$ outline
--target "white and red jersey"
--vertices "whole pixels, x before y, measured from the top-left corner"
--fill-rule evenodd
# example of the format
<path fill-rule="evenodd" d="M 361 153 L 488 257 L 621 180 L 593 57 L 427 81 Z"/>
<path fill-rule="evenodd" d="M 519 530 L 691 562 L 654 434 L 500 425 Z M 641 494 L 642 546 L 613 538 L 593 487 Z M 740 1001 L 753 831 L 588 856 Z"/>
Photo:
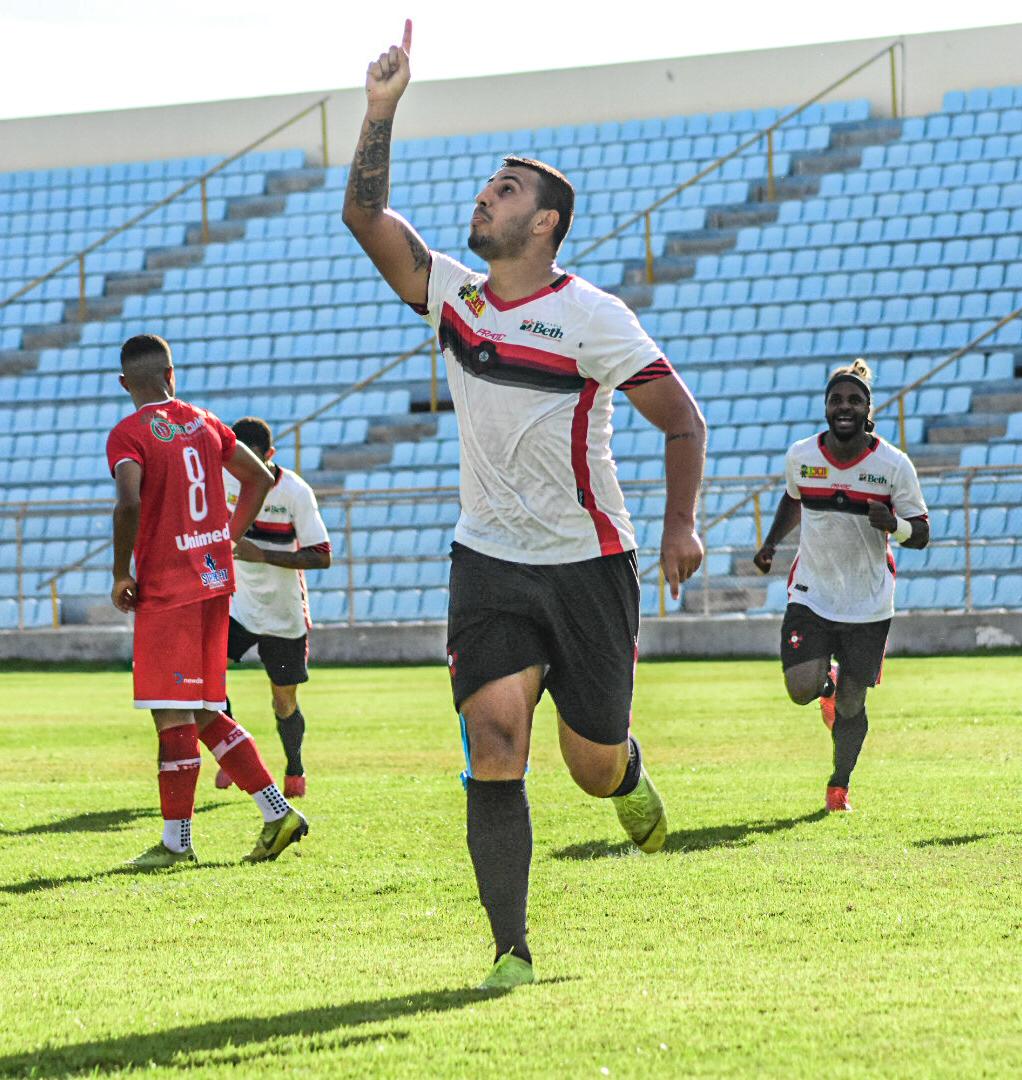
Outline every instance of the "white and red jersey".
<path fill-rule="evenodd" d="M 138 595 L 137 610 L 172 608 L 234 592 L 234 581 L 230 518 L 223 485 L 223 465 L 232 457 L 237 442 L 233 431 L 208 411 L 175 398 L 145 405 L 118 423 L 108 436 L 106 452 L 111 475 L 122 460 L 134 461 L 142 467 L 140 520 L 134 550 Z"/>
<path fill-rule="evenodd" d="M 793 444 L 786 454 L 786 491 L 791 498 L 801 501 L 800 543 L 788 580 L 788 601 L 805 605 L 822 617 L 836 622 L 861 623 L 890 619 L 894 611 L 895 562 L 886 533 L 869 525 L 867 502 L 880 501 L 905 520 L 926 515 L 927 509 L 913 464 L 906 454 L 875 436 L 870 447 L 850 463 L 838 461 L 827 451 L 823 432 Z"/>
<path fill-rule="evenodd" d="M 261 563 L 252 563 L 239 560 L 234 564 L 238 586 L 231 605 L 231 615 L 253 634 L 294 639 L 304 636 L 311 625 L 305 579 L 302 571 Z M 276 466 L 270 466 L 276 474 L 275 482 L 246 537 L 262 549 L 293 552 L 303 548 L 324 546 L 329 551 L 329 535 L 319 511 L 315 494 L 310 486 L 293 471 Z M 240 486 L 232 476 L 224 475 L 228 503 L 232 508 L 236 503 Z"/>
<path fill-rule="evenodd" d="M 619 485 L 610 446 L 613 389 L 664 355 L 622 301 L 567 273 L 530 297 L 507 303 L 493 293 L 484 277 L 445 255 L 433 252 L 425 317 L 438 334 L 459 426 L 461 513 L 454 536 L 459 543 L 488 556 L 528 564 L 568 563 L 635 549 L 636 539 Z"/>

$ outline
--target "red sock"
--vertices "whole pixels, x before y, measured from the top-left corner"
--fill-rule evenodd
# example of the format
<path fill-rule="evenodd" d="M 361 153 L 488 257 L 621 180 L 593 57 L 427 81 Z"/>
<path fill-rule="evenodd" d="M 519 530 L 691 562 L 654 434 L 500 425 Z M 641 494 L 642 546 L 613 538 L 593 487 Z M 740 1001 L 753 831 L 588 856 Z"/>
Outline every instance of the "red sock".
<path fill-rule="evenodd" d="M 199 751 L 197 726 L 193 723 L 170 728 L 159 732 L 159 783 L 161 810 L 164 820 L 175 820 L 190 819 L 193 815 L 196 789 L 201 761 Z"/>
<path fill-rule="evenodd" d="M 200 737 L 233 782 L 242 790 L 249 794 L 260 791 L 274 782 L 267 770 L 254 741 L 249 733 L 224 713 L 220 712 L 215 720 L 205 726 L 200 733 Z"/>

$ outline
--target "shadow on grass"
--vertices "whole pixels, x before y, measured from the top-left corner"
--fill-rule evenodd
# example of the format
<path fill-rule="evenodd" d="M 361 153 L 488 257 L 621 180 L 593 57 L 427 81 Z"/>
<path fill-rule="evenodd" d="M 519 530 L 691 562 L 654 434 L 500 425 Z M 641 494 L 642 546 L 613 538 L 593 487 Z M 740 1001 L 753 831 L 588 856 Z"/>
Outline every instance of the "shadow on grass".
<path fill-rule="evenodd" d="M 139 820 L 160 817 L 159 806 L 142 808 L 127 808 L 83 813 L 56 821 L 29 826 L 21 829 L 7 829 L 0 825 L 0 838 L 32 835 L 89 832 L 119 831 Z M 195 813 L 200 814 L 227 805 L 225 801 L 221 800 L 196 807 Z"/>
<path fill-rule="evenodd" d="M 714 848 L 739 846 L 757 837 L 791 829 L 800 825 L 819 821 L 827 817 L 827 811 L 822 808 L 814 812 L 797 817 L 705 827 L 699 829 L 677 830 L 668 834 L 663 850 L 669 852 L 700 851 Z M 626 855 L 637 850 L 630 842 L 611 843 L 607 841 L 591 841 L 565 847 L 553 853 L 554 857 L 561 859 L 583 860 Z"/>
<path fill-rule="evenodd" d="M 917 848 L 940 847 L 955 847 L 969 844 L 994 837 L 1000 834 L 990 833 L 976 833 L 953 836 L 936 837 L 912 842 L 912 846 Z"/>
<path fill-rule="evenodd" d="M 240 861 L 210 861 L 197 864 L 187 864 L 166 869 L 141 870 L 126 866 L 120 866 L 83 875 L 70 875 L 52 878 L 31 878 L 23 882 L 0 885 L 0 894 L 19 895 L 55 889 L 69 885 L 88 883 L 119 876 L 136 877 L 169 876 L 185 873 L 195 873 L 207 870 L 241 865 Z"/>
<path fill-rule="evenodd" d="M 409 995 L 307 1009 L 263 1017 L 236 1017 L 192 1025 L 186 1025 L 152 1033 L 121 1036 L 61 1047 L 45 1047 L 31 1053 L 0 1056 L 0 1076 L 59 1077 L 83 1072 L 93 1076 L 121 1070 L 149 1070 L 155 1067 L 179 1068 L 186 1071 L 209 1063 L 196 1060 L 196 1055 L 225 1052 L 239 1065 L 254 1053 L 261 1056 L 274 1053 L 272 1046 L 264 1046 L 263 1055 L 256 1048 L 277 1039 L 321 1036 L 339 1030 L 421 1014 L 438 1014 L 502 997 L 507 991 L 479 991 L 470 989 L 423 991 Z M 380 1032 L 379 1035 L 353 1035 L 331 1044 L 330 1048 L 344 1048 L 378 1040 L 407 1039 L 408 1032 Z M 240 1048 L 250 1048 L 243 1056 L 237 1052 Z"/>

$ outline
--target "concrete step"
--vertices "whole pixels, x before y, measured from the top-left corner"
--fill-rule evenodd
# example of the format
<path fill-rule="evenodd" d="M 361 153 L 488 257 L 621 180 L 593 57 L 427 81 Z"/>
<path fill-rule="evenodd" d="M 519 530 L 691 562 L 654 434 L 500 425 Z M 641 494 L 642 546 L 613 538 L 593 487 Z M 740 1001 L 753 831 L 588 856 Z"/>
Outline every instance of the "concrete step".
<path fill-rule="evenodd" d="M 14 375 L 37 370 L 39 362 L 39 352 L 20 348 L 19 350 L 0 350 L 0 375 Z"/>
<path fill-rule="evenodd" d="M 774 199 L 770 200 L 768 186 L 764 180 L 751 190 L 751 197 L 756 200 L 764 202 L 808 199 L 818 194 L 820 189 L 820 180 L 818 175 L 802 175 L 775 178 L 775 186 Z"/>
<path fill-rule="evenodd" d="M 190 226 L 186 233 L 186 245 L 192 247 L 200 247 L 205 243 L 229 243 L 242 239 L 245 234 L 245 222 L 240 221 L 212 221 L 208 223 L 207 236 L 203 237 L 201 224 Z M 151 268 L 151 263 L 147 260 L 147 268 Z M 199 257 L 196 261 L 201 261 L 201 251 Z"/>
<path fill-rule="evenodd" d="M 173 268 L 193 266 L 202 262 L 204 254 L 201 244 L 189 244 L 177 247 L 170 247 L 152 250 L 147 253 L 145 264 L 147 270 L 159 270 Z"/>
<path fill-rule="evenodd" d="M 133 272 L 116 272 L 105 274 L 105 294 L 109 296 L 120 296 L 144 294 L 162 288 L 164 279 L 163 273 L 159 271 L 143 271 Z"/>
<path fill-rule="evenodd" d="M 690 257 L 665 255 L 654 259 L 653 274 L 654 282 L 671 282 L 692 277 L 695 272 L 695 259 Z M 626 263 L 623 272 L 623 284 L 628 285 L 647 285 L 645 260 Z"/>
<path fill-rule="evenodd" d="M 258 195 L 254 196 L 233 198 L 229 201 L 227 211 L 227 219 L 231 221 L 243 221 L 255 218 L 275 216 L 283 212 L 286 207 L 286 199 L 284 195 Z"/>
<path fill-rule="evenodd" d="M 323 470 L 346 472 L 353 470 L 371 469 L 389 463 L 392 455 L 392 448 L 390 444 L 379 443 L 337 447 L 326 449 L 322 454 L 321 465 Z"/>
<path fill-rule="evenodd" d="M 48 348 L 63 348 L 75 344 L 80 340 L 81 330 L 81 324 L 73 323 L 62 323 L 49 326 L 26 327 L 23 331 L 23 348 L 27 350 L 40 350 Z"/>
<path fill-rule="evenodd" d="M 672 256 L 698 256 L 708 254 L 719 254 L 734 248 L 737 238 L 737 231 L 708 229 L 669 234 L 665 246 L 665 254 Z"/>
<path fill-rule="evenodd" d="M 950 443 L 923 443 L 909 446 L 908 452 L 917 468 L 928 467 L 953 467 L 959 464 L 962 444 Z"/>
<path fill-rule="evenodd" d="M 972 409 L 980 413 L 1003 413 L 1008 414 L 1022 411 L 1022 387 L 987 393 L 972 393 Z"/>
<path fill-rule="evenodd" d="M 1003 437 L 1007 427 L 1006 415 L 997 413 L 973 413 L 942 417 L 930 423 L 927 427 L 927 442 L 932 444 L 965 443 L 985 442 L 991 439 Z"/>
<path fill-rule="evenodd" d="M 325 182 L 325 170 L 321 168 L 307 168 L 301 169 L 287 170 L 268 174 L 266 186 L 267 193 L 272 195 L 311 191 L 322 188 Z M 338 201 L 339 206 L 341 198 L 339 194 Z"/>
<path fill-rule="evenodd" d="M 411 397 L 410 412 L 414 414 L 430 413 L 431 407 L 431 399 L 430 384 L 428 380 L 423 382 L 415 382 L 407 384 Z M 446 412 L 453 411 L 453 403 L 444 373 L 442 358 L 438 357 L 437 402 L 439 412 Z"/>
<path fill-rule="evenodd" d="M 419 441 L 436 436 L 437 424 L 435 416 L 429 413 L 422 413 L 394 420 L 378 421 L 370 425 L 366 441 L 371 444 L 385 444 L 389 446 L 397 442 L 406 441 Z"/>
<path fill-rule="evenodd" d="M 861 152 L 853 149 L 837 148 L 822 152 L 794 154 L 791 170 L 792 174 L 798 176 L 817 176 L 856 169 L 861 166 Z"/>
<path fill-rule="evenodd" d="M 65 302 L 63 319 L 65 323 L 81 323 L 102 320 L 120 315 L 123 310 L 124 296 L 103 296 L 99 297 L 88 297 L 83 309 L 77 300 L 70 300 Z"/>
<path fill-rule="evenodd" d="M 760 226 L 775 222 L 778 216 L 779 208 L 775 203 L 753 202 L 708 209 L 706 221 L 708 228 L 716 230 L 735 230 L 748 227 Z"/>
<path fill-rule="evenodd" d="M 630 309 L 637 310 L 651 306 L 653 302 L 653 286 L 644 284 L 642 285 L 621 285 L 609 290 L 620 298 Z"/>
<path fill-rule="evenodd" d="M 902 129 L 902 121 L 898 119 L 881 118 L 833 125 L 831 131 L 831 146 L 836 147 L 860 147 L 885 143 L 895 141 L 901 137 Z"/>
<path fill-rule="evenodd" d="M 711 613 L 738 612 L 760 607 L 765 603 L 767 591 L 766 584 L 746 587 L 732 585 L 720 586 L 711 585 L 705 591 L 700 582 L 694 586 L 686 585 L 682 611 L 697 614 L 707 611 Z"/>

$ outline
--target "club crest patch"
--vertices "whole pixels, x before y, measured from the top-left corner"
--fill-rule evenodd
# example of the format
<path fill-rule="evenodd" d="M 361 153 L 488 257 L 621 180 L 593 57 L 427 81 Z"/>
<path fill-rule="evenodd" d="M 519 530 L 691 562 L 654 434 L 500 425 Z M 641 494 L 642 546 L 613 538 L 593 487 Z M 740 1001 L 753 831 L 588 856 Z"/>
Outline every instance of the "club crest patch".
<path fill-rule="evenodd" d="M 803 636 L 801 632 L 797 630 L 793 630 L 789 635 L 788 640 L 789 645 L 794 649 L 798 649 L 801 645 L 803 641 Z"/>

